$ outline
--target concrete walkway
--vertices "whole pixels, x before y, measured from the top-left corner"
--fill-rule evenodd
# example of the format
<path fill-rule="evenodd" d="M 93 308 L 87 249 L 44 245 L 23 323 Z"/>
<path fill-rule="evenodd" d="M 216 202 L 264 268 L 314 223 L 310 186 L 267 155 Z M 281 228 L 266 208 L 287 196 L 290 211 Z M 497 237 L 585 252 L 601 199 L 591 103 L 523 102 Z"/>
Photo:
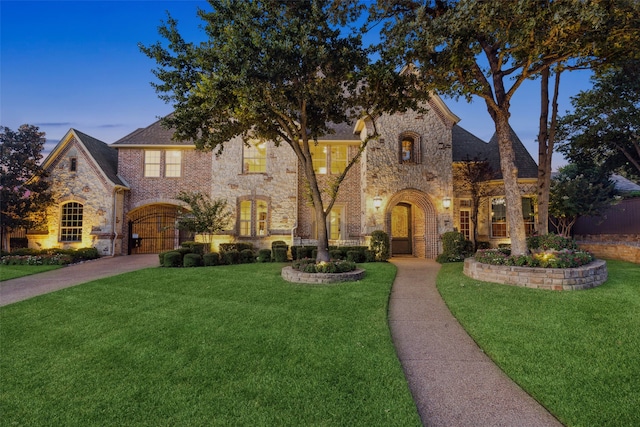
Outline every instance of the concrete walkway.
<path fill-rule="evenodd" d="M 46 272 L 0 282 L 0 306 L 6 305 L 33 297 L 98 279 L 145 268 L 159 266 L 159 257 L 155 254 L 108 257 L 67 266 Z"/>
<path fill-rule="evenodd" d="M 523 427 L 534 426 L 562 426 L 557 420 L 506 376 L 477 346 L 447 309 L 435 286 L 435 278 L 440 267 L 436 262 L 422 259 L 397 257 L 391 260 L 398 268 L 390 299 L 389 321 L 393 340 L 424 426 L 486 427 L 493 426 Z M 36 296 L 101 278 L 158 265 L 158 255 L 132 255 L 94 260 L 30 276 L 0 282 L 0 307 Z"/>
<path fill-rule="evenodd" d="M 480 349 L 468 335 L 449 311 L 436 288 L 435 279 L 440 266 L 435 261 L 406 257 L 396 257 L 390 261 L 399 268 L 390 297 L 389 320 L 393 341 L 424 426 L 486 427 L 491 426 L 562 426 L 555 418 L 504 374 Z"/>

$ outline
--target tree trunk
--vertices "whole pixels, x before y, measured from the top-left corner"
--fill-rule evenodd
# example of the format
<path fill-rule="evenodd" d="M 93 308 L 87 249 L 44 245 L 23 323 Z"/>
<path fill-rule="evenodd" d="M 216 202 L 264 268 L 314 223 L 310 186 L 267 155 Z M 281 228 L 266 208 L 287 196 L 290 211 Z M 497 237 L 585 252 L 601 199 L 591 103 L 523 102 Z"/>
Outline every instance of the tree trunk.
<path fill-rule="evenodd" d="M 549 122 L 548 112 L 549 110 L 549 79 L 551 71 L 547 68 L 541 72 L 541 110 L 538 141 L 539 145 L 537 195 L 538 214 L 536 228 L 539 235 L 548 235 L 549 214 L 548 214 L 551 179 L 552 159 L 553 150 L 557 125 L 558 104 L 557 102 L 559 91 L 560 76 L 561 70 L 556 70 L 552 108 L 551 121 Z"/>
<path fill-rule="evenodd" d="M 508 121 L 508 113 L 502 112 L 495 115 L 496 133 L 498 141 L 501 168 L 504 184 L 507 215 L 511 242 L 511 253 L 514 255 L 523 255 L 528 253 L 522 209 L 521 195 L 517 180 L 518 178 L 518 170 L 515 164 L 515 158 L 510 128 Z"/>
<path fill-rule="evenodd" d="M 318 241 L 316 262 L 325 262 L 330 260 L 328 248 L 328 235 L 326 218 L 326 214 L 324 211 L 324 205 L 316 176 L 313 167 L 312 162 L 302 162 L 303 167 L 309 186 L 315 214 L 317 233 L 317 243 Z"/>

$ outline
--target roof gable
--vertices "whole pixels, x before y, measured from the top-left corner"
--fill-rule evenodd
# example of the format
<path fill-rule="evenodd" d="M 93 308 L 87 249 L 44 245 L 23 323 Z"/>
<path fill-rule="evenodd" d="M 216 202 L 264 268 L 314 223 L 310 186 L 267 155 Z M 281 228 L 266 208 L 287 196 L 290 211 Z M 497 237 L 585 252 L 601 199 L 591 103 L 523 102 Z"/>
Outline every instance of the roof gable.
<path fill-rule="evenodd" d="M 47 169 L 64 150 L 69 143 L 74 139 L 81 145 L 82 145 L 91 159 L 107 180 L 118 186 L 126 187 L 126 185 L 117 175 L 118 156 L 117 151 L 104 142 L 90 136 L 75 129 L 71 128 L 46 158 L 43 164 L 43 168 Z"/>

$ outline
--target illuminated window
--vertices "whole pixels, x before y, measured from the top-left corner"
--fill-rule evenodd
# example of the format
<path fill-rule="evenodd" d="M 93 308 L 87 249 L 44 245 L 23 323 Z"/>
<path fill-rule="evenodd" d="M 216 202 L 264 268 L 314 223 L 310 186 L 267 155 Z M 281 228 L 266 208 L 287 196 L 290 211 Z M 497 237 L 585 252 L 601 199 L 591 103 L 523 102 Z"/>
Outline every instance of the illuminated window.
<path fill-rule="evenodd" d="M 240 202 L 240 209 L 239 234 L 242 236 L 251 236 L 251 214 L 252 202 L 249 200 Z"/>
<path fill-rule="evenodd" d="M 240 203 L 239 226 L 239 235 L 247 237 L 252 236 L 266 236 L 268 233 L 268 204 L 267 200 L 257 199 L 255 200 L 244 200 Z"/>
<path fill-rule="evenodd" d="M 161 150 L 145 150 L 144 155 L 144 177 L 160 177 L 161 155 Z"/>
<path fill-rule="evenodd" d="M 523 216 L 526 236 L 532 236 L 535 232 L 535 210 L 534 199 L 531 197 L 522 197 L 522 204 Z"/>
<path fill-rule="evenodd" d="M 316 145 L 311 145 L 310 150 L 312 157 L 314 172 L 320 175 L 328 174 L 339 175 L 345 170 L 348 163 L 348 155 L 349 149 L 348 145 L 318 144 Z"/>
<path fill-rule="evenodd" d="M 314 172 L 317 174 L 327 174 L 327 146 L 323 144 L 316 145 L 310 145 L 310 153 L 311 153 Z"/>
<path fill-rule="evenodd" d="M 458 213 L 460 214 L 459 219 L 459 229 L 460 233 L 462 233 L 466 239 L 470 239 L 470 230 L 471 228 L 470 223 L 471 225 L 470 216 L 470 211 L 468 210 L 462 210 Z"/>
<path fill-rule="evenodd" d="M 335 146 L 332 146 L 330 152 L 330 159 L 329 157 L 330 164 L 331 174 L 339 175 L 346 169 L 348 162 L 348 146 L 344 145 L 339 145 Z"/>
<path fill-rule="evenodd" d="M 83 205 L 76 202 L 70 202 L 62 205 L 60 228 L 60 241 L 67 242 L 77 242 L 82 240 Z"/>
<path fill-rule="evenodd" d="M 266 144 L 263 142 L 251 141 L 249 146 L 243 146 L 243 173 L 266 173 Z"/>
<path fill-rule="evenodd" d="M 399 136 L 398 143 L 398 155 L 399 163 L 404 164 L 417 164 L 421 163 L 421 139 L 420 135 L 414 132 L 404 132 Z"/>
<path fill-rule="evenodd" d="M 507 237 L 506 210 L 506 203 L 505 198 L 501 197 L 499 198 L 493 198 L 491 201 L 491 237 Z"/>
<path fill-rule="evenodd" d="M 165 153 L 165 177 L 181 177 L 181 151 L 175 150 L 167 150 Z"/>
<path fill-rule="evenodd" d="M 328 232 L 330 240 L 338 240 L 342 239 L 342 232 L 341 234 L 342 226 L 342 208 L 336 208 L 334 207 L 331 211 L 328 217 Z"/>

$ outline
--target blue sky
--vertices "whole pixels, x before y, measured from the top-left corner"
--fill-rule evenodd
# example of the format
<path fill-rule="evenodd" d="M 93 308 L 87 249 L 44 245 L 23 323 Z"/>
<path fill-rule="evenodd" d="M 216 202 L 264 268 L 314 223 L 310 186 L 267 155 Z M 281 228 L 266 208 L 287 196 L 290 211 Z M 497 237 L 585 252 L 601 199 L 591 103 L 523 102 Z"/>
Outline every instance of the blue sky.
<path fill-rule="evenodd" d="M 161 40 L 157 30 L 168 11 L 178 20 L 180 31 L 187 40 L 200 40 L 203 36 L 199 28 L 202 22 L 196 15 L 197 6 L 207 9 L 206 1 L 12 1 L 0 0 L 0 125 L 15 129 L 25 123 L 37 125 L 54 144 L 72 127 L 108 143 L 112 143 L 138 128 L 145 127 L 171 111 L 171 106 L 161 101 L 149 83 L 155 79 L 151 71 L 156 63 L 140 52 L 138 44 L 148 45 Z M 513 100 L 511 124 L 536 160 L 537 158 L 536 138 L 539 113 L 539 82 L 531 81 L 520 88 Z M 495 131 L 483 101 L 476 100 L 472 103 L 444 99 L 450 109 L 462 119 L 459 125 L 487 141 Z M 561 113 L 570 108 L 569 98 L 590 87 L 588 72 L 574 72 L 563 75 L 560 100 Z M 559 154 L 554 154 L 554 167 L 563 162 Z"/>

